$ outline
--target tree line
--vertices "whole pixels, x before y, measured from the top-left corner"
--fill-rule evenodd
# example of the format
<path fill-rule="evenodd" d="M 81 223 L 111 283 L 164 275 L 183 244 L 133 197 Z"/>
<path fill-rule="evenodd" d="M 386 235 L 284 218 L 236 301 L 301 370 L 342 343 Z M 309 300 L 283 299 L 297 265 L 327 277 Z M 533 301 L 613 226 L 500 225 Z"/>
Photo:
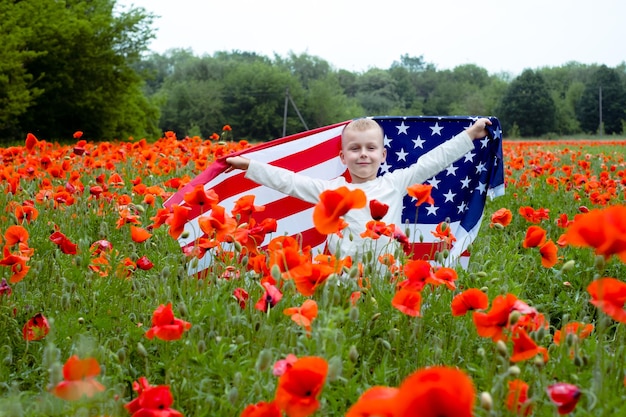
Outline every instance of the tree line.
<path fill-rule="evenodd" d="M 626 62 L 614 68 L 603 65 L 571 62 L 559 67 L 528 68 L 515 78 L 506 73 L 492 74 L 472 63 L 441 71 L 420 57 L 403 55 L 387 69 L 373 68 L 363 72 L 353 72 L 335 68 L 322 58 L 304 53 L 269 57 L 246 51 L 223 51 L 197 57 L 188 49 L 175 49 L 162 54 L 148 52 L 148 43 L 154 36 L 154 16 L 142 8 L 119 9 L 114 0 L 36 0 L 26 1 L 0 0 L 0 90 L 0 142 L 5 143 L 20 140 L 29 131 L 46 140 L 64 140 L 80 129 L 92 140 L 138 137 L 157 138 L 165 131 L 174 131 L 179 137 L 196 135 L 206 138 L 230 123 L 238 137 L 253 140 L 266 140 L 362 116 L 391 115 L 490 115 L 499 117 L 506 137 L 553 137 L 581 134 L 624 134 L 626 129 Z"/>

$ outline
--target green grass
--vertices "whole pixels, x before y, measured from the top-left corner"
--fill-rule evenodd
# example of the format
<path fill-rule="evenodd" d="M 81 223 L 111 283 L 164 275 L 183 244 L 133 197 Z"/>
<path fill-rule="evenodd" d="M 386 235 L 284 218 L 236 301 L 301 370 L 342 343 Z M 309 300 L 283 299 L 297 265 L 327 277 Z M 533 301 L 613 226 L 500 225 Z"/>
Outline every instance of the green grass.
<path fill-rule="evenodd" d="M 13 286 L 13 295 L 0 298 L 0 416 L 129 416 L 123 405 L 135 396 L 131 383 L 143 375 L 153 384 L 169 384 L 175 399 L 173 407 L 187 416 L 238 416 L 247 404 L 272 400 L 277 382 L 271 371 L 274 362 L 289 354 L 322 356 L 330 363 L 330 374 L 321 396 L 320 416 L 341 416 L 365 389 L 377 385 L 395 386 L 416 369 L 435 364 L 458 366 L 472 378 L 478 392 L 488 391 L 495 400 L 492 412 L 476 407 L 477 416 L 509 416 L 504 405 L 509 381 L 517 377 L 529 383 L 535 416 L 555 416 L 555 409 L 545 393 L 546 386 L 556 381 L 575 383 L 584 391 L 574 415 L 620 415 L 626 411 L 624 379 L 626 334 L 623 325 L 606 318 L 589 303 L 585 288 L 598 275 L 626 278 L 626 266 L 614 259 L 599 268 L 592 251 L 567 247 L 559 251 L 562 261 L 554 268 L 542 268 L 538 252 L 521 247 L 528 223 L 516 213 L 521 206 L 549 207 L 553 218 L 562 211 L 573 215 L 584 201 L 574 201 L 570 192 L 556 193 L 539 178 L 530 189 L 508 188 L 506 195 L 487 203 L 481 231 L 473 246 L 469 269 L 459 271 L 459 288 L 482 287 L 490 297 L 511 292 L 543 313 L 552 325 L 548 333 L 533 335 L 549 350 L 550 360 L 545 364 L 530 360 L 513 366 L 491 340 L 479 337 L 470 316 L 452 318 L 449 305 L 454 293 L 442 287 L 424 289 L 421 318 L 407 317 L 391 306 L 394 287 L 385 276 L 371 276 L 371 285 L 354 308 L 349 301 L 350 294 L 360 288 L 354 279 L 333 277 L 313 296 L 320 308 L 310 337 L 281 312 L 283 308 L 299 305 L 305 300 L 288 281 L 283 288 L 284 299 L 266 315 L 252 307 L 263 292 L 256 277 L 242 269 L 242 278 L 230 281 L 217 278 L 220 269 L 203 281 L 187 275 L 186 260 L 165 227 L 154 230 L 154 237 L 141 244 L 132 242 L 127 227 L 116 229 L 117 214 L 107 205 L 100 214 L 95 203 L 82 195 L 74 205 L 59 209 L 40 207 L 39 219 L 27 226 L 35 253 L 29 264 L 32 268 L 24 280 Z M 62 379 L 61 366 L 73 354 L 96 357 L 101 366 L 100 382 L 108 389 L 92 399 L 69 402 L 54 397 L 47 390 Z M 89 246 L 98 239 L 111 240 L 118 260 L 146 255 L 156 264 L 150 271 L 136 270 L 130 278 L 102 277 L 89 270 Z M 193 324 L 180 340 L 168 342 L 145 338 L 154 309 L 171 301 L 176 316 Z M 572 359 L 567 346 L 550 344 L 551 334 L 565 322 L 574 321 L 594 322 L 597 330 L 578 346 Z M 50 320 L 51 332 L 44 340 L 27 343 L 20 337 L 23 324 L 39 311 Z M 77 256 L 65 255 L 48 238 L 55 225 L 80 247 Z M 514 212 L 513 224 L 503 229 L 488 227 L 489 215 L 503 206 Z M 1 194 L 0 207 L 6 207 L 11 200 L 22 201 L 36 194 L 36 184 L 23 181 L 23 195 Z M 231 293 L 239 286 L 251 293 L 247 308 L 241 309 Z M 541 225 L 555 241 L 561 232 L 552 220 Z M 147 226 L 156 209 L 146 206 L 140 219 Z M 3 212 L 0 222 L 2 232 L 16 220 Z M 127 171 L 126 181 L 137 175 L 129 165 L 117 172 Z M 560 269 L 567 259 L 576 263 L 570 271 Z M 586 150 L 593 153 L 616 150 L 607 147 Z M 0 277 L 9 277 L 8 268 L 1 268 Z"/>

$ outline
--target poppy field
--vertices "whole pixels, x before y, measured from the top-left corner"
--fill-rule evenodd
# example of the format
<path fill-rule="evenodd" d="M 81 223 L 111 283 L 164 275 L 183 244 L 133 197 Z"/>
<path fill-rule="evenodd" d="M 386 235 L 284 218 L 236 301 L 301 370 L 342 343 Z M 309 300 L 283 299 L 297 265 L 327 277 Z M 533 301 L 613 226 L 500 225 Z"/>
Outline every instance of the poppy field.
<path fill-rule="evenodd" d="M 52 143 L 29 134 L 21 144 L 0 149 L 0 247 L 0 416 L 240 416 L 244 417 L 369 416 L 490 416 L 621 415 L 626 413 L 626 159 L 626 140 L 504 141 L 506 195 L 487 201 L 480 233 L 472 245 L 468 268 L 446 266 L 446 251 L 435 254 L 440 264 L 411 259 L 402 252 L 360 262 L 314 253 L 293 238 L 271 235 L 276 226 L 271 219 L 256 223 L 253 214 L 264 209 L 250 196 L 240 199 L 231 213 L 224 210 L 212 190 L 194 189 L 184 200 L 207 206 L 207 214 L 198 222 L 205 235 L 183 251 L 177 242 L 187 218 L 183 207 L 163 208 L 163 202 L 218 158 L 250 146 L 245 140 L 236 140 L 228 124 L 220 135 L 179 139 L 170 131 L 158 140 L 88 141 L 77 131 L 70 146 Z M 347 209 L 365 204 L 365 198 L 341 191 L 320 198 L 313 221 L 327 233 L 341 232 L 343 213 L 328 209 L 327 198 Z M 395 229 L 376 220 L 387 208 L 372 204 L 372 221 L 363 235 L 402 237 Z M 205 255 L 215 259 L 205 274 L 189 275 L 188 267 Z M 430 204 L 429 187 L 417 186 L 412 189 L 418 204 Z M 455 238 L 442 222 L 435 235 L 445 244 Z M 257 246 L 268 237 L 268 246 Z"/>

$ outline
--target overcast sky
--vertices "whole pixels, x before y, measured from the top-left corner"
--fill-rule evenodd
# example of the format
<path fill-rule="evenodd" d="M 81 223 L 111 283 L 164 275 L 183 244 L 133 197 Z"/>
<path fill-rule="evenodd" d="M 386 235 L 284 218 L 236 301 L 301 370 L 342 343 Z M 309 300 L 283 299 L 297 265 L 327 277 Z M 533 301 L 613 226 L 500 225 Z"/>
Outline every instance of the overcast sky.
<path fill-rule="evenodd" d="M 334 68 L 360 72 L 374 67 L 387 69 L 403 55 L 420 56 L 440 69 L 450 69 L 463 64 L 476 64 L 492 74 L 502 72 L 518 75 L 523 69 L 560 66 L 570 61 L 614 67 L 626 61 L 626 1 L 620 0 L 400 0 L 311 0 L 118 0 L 118 7 L 142 7 L 157 16 L 155 20 L 156 38 L 149 46 L 154 52 L 162 53 L 171 48 L 189 48 L 197 55 L 236 50 L 256 53 L 272 58 L 276 54 L 285 57 L 291 52 L 316 56 L 329 62 Z"/>

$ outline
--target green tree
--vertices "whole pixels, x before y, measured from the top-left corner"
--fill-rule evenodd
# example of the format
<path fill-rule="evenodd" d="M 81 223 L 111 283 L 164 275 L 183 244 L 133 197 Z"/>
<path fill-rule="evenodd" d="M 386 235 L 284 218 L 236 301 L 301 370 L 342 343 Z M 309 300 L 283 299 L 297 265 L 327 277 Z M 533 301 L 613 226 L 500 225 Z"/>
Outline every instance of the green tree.
<path fill-rule="evenodd" d="M 591 79 L 587 84 L 584 91 L 579 100 L 576 107 L 576 111 L 582 130 L 587 133 L 595 133 L 598 131 L 600 118 L 600 93 L 602 98 L 602 119 L 604 132 L 608 134 L 622 133 L 623 129 L 623 121 L 626 120 L 626 89 L 617 71 L 606 66 L 602 65 L 595 70 Z"/>
<path fill-rule="evenodd" d="M 502 99 L 499 112 L 504 130 L 512 129 L 516 124 L 522 137 L 538 137 L 553 131 L 556 109 L 551 92 L 541 74 L 530 69 L 525 69 L 522 74 L 511 82 Z"/>
<path fill-rule="evenodd" d="M 113 0 L 72 1 L 36 0 L 25 2 L 16 2 L 3 0 L 3 8 L 8 4 L 7 15 L 3 14 L 3 21 L 7 16 L 17 16 L 21 19 L 17 26 L 22 26 L 28 29 L 17 32 L 19 41 L 12 44 L 14 48 L 34 52 L 23 60 L 24 75 L 23 80 L 33 80 L 28 85 L 29 93 L 21 96 L 23 111 L 17 117 L 17 125 L 14 129 L 23 135 L 30 130 L 45 139 L 57 139 L 68 138 L 76 130 L 83 130 L 88 137 L 98 139 L 153 134 L 156 130 L 159 109 L 147 100 L 142 90 L 142 79 L 131 66 L 147 48 L 147 43 L 153 36 L 151 28 L 152 16 L 140 8 L 117 11 Z"/>
<path fill-rule="evenodd" d="M 17 117 L 24 113 L 34 102 L 37 97 L 43 93 L 41 89 L 32 86 L 35 78 L 25 70 L 27 63 L 43 53 L 27 49 L 27 40 L 31 35 L 32 30 L 23 24 L 28 14 L 28 5 L 24 2 L 0 1 L 0 39 L 3 39 L 0 43 L 0 136 L 10 137 L 19 135 L 19 126 Z"/>

